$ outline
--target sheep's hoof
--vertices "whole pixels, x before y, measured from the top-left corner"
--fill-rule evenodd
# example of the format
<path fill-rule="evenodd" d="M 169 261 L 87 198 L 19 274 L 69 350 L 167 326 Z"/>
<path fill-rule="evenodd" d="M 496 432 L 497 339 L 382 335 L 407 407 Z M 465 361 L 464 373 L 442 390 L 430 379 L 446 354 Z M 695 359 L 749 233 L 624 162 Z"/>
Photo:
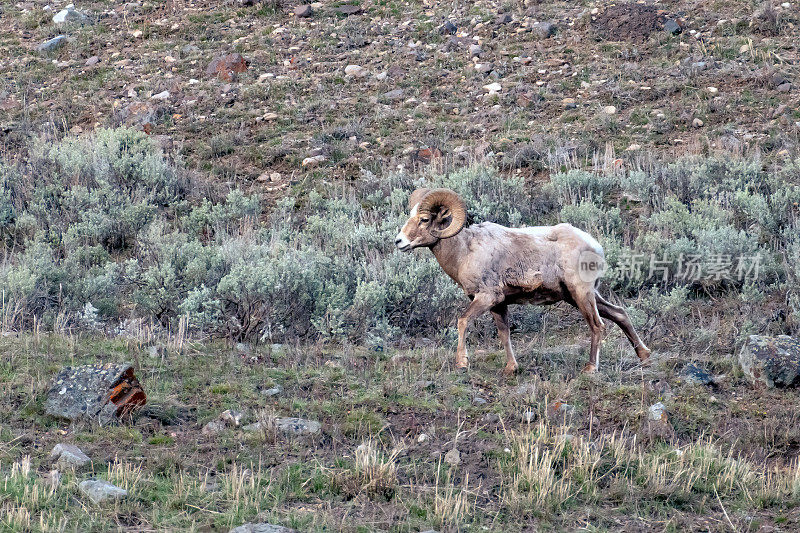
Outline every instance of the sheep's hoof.
<path fill-rule="evenodd" d="M 643 365 L 648 364 L 651 356 L 651 352 L 652 351 L 647 348 L 643 348 L 637 351 L 637 356 L 639 357 L 640 361 Z"/>
<path fill-rule="evenodd" d="M 596 365 L 592 363 L 587 363 L 584 367 L 582 371 L 583 374 L 592 374 L 596 373 L 598 369 L 597 365 Z"/>
<path fill-rule="evenodd" d="M 507 366 L 503 369 L 502 374 L 505 377 L 509 377 L 513 376 L 518 370 L 520 366 L 516 365 L 512 367 Z"/>
<path fill-rule="evenodd" d="M 459 373 L 466 373 L 468 370 L 468 363 L 465 362 L 461 363 L 460 362 L 455 364 L 455 371 Z"/>

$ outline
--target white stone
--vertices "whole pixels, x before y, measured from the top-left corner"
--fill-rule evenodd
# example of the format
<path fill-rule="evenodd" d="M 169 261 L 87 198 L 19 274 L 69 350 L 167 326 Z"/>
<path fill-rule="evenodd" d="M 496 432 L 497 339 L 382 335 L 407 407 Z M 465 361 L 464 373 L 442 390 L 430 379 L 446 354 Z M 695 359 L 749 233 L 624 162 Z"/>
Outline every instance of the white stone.
<path fill-rule="evenodd" d="M 617 110 L 616 106 L 610 105 L 609 106 L 605 106 L 603 109 L 603 113 L 610 115 L 612 115 L 616 114 Z"/>
<path fill-rule="evenodd" d="M 490 93 L 497 93 L 501 91 L 502 87 L 499 83 L 495 82 L 484 86 L 482 87 Z"/>
<path fill-rule="evenodd" d="M 350 77 L 354 77 L 361 78 L 367 76 L 367 69 L 359 65 L 349 65 L 345 67 L 345 74 Z"/>
<path fill-rule="evenodd" d="M 127 491 L 103 480 L 88 480 L 80 483 L 79 487 L 81 492 L 88 497 L 93 503 L 98 504 L 109 499 L 121 499 L 127 496 Z"/>

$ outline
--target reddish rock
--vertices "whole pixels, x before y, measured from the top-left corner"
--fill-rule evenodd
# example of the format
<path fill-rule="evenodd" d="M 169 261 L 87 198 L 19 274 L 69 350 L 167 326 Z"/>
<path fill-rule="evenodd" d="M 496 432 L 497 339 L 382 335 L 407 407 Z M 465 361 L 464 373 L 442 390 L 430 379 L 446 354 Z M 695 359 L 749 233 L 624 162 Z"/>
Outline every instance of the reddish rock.
<path fill-rule="evenodd" d="M 442 152 L 438 148 L 432 147 L 430 148 L 425 148 L 417 150 L 412 154 L 412 160 L 419 163 L 427 164 L 434 160 L 442 157 Z"/>
<path fill-rule="evenodd" d="M 217 77 L 222 80 L 230 82 L 235 81 L 238 73 L 245 72 L 248 68 L 248 62 L 238 53 L 230 54 L 216 57 L 209 65 L 206 70 L 206 74 Z"/>

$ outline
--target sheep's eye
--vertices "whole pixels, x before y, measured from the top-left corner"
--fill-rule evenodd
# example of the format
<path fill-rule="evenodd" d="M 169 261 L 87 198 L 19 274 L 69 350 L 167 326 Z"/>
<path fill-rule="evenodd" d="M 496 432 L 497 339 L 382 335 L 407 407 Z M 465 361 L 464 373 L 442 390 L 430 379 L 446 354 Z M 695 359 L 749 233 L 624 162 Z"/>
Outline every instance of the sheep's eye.
<path fill-rule="evenodd" d="M 419 218 L 422 223 L 426 223 L 430 221 L 430 219 L 426 217 Z"/>

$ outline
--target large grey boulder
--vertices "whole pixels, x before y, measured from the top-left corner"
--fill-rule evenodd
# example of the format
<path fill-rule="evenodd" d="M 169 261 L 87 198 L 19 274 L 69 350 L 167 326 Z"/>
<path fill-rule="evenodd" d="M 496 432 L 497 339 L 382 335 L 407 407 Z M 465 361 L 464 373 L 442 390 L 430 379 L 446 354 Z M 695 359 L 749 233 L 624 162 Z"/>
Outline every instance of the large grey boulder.
<path fill-rule="evenodd" d="M 774 337 L 755 335 L 751 335 L 743 347 L 739 355 L 739 361 L 744 372 L 753 383 L 764 385 L 769 388 L 773 388 L 777 386 L 790 386 L 796 384 L 800 375 L 800 341 L 789 336 L 783 335 Z"/>
<path fill-rule="evenodd" d="M 45 411 L 48 415 L 73 421 L 86 418 L 95 419 L 104 424 L 112 422 L 116 417 L 124 415 L 146 403 L 146 396 L 133 372 L 133 367 L 128 363 L 118 364 L 109 363 L 74 367 L 66 367 L 56 376 L 48 393 L 45 405 Z"/>
<path fill-rule="evenodd" d="M 110 499 L 121 499 L 127 496 L 127 491 L 112 484 L 104 480 L 86 480 L 79 484 L 80 491 L 90 499 L 93 503 L 98 504 Z"/>
<path fill-rule="evenodd" d="M 281 526 L 264 523 L 247 523 L 230 530 L 230 533 L 296 533 L 296 530 Z"/>

